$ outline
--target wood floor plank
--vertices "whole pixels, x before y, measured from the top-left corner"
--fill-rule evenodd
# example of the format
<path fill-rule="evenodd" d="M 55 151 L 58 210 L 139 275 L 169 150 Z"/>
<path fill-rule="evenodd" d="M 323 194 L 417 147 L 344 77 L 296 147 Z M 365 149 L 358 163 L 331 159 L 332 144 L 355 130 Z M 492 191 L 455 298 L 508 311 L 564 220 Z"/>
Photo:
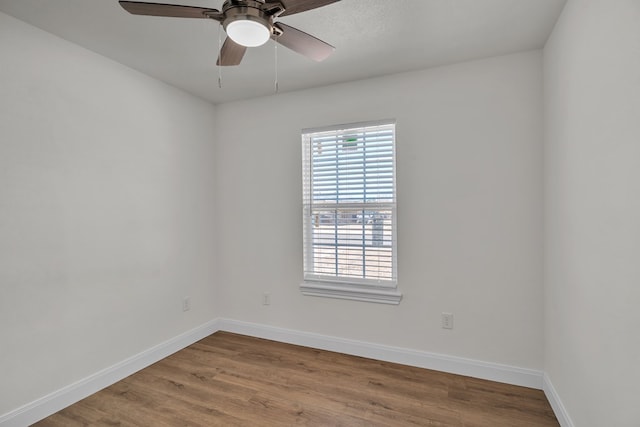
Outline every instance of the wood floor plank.
<path fill-rule="evenodd" d="M 517 427 L 559 426 L 549 404 L 541 391 L 439 372 L 222 332 L 218 332 L 35 424 L 39 427 L 76 426 L 287 426 L 291 425 L 324 426 L 395 426 Z"/>

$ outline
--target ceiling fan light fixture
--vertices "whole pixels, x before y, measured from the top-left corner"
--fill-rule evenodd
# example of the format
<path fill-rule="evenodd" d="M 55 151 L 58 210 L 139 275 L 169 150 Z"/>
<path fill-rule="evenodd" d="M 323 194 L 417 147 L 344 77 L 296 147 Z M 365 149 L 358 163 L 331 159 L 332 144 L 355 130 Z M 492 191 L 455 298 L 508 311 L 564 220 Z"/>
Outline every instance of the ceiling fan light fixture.
<path fill-rule="evenodd" d="M 319 8 L 341 0 L 334 0 L 224 0 L 221 10 L 209 8 L 176 4 L 152 3 L 146 1 L 118 0 L 121 7 L 131 14 L 140 15 L 184 18 L 209 19 L 219 22 L 228 35 L 219 50 L 217 66 L 239 65 L 247 49 L 264 45 L 271 37 L 281 45 L 318 62 L 324 60 L 335 50 L 333 46 L 305 32 L 280 22 L 273 22 L 282 16 L 295 14 Z M 285 7 L 284 1 L 291 7 Z"/>
<path fill-rule="evenodd" d="M 227 24 L 226 29 L 227 35 L 237 44 L 247 47 L 257 47 L 266 43 L 269 39 L 271 35 L 269 28 L 262 23 L 249 19 L 237 19 Z"/>

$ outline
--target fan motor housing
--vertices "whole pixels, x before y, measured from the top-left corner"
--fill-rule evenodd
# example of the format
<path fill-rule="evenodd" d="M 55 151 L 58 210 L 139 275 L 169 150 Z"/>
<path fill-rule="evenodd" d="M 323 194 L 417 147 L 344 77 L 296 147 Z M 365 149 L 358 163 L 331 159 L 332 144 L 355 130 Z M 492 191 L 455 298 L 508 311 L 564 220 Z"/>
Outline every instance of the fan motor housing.
<path fill-rule="evenodd" d="M 222 11 L 224 15 L 224 19 L 222 23 L 223 27 L 226 31 L 228 25 L 237 20 L 247 20 L 254 21 L 263 25 L 269 30 L 270 34 L 273 34 L 273 17 L 265 13 L 261 8 L 264 4 L 262 2 L 251 0 L 237 1 L 239 0 L 226 0 L 222 7 Z"/>

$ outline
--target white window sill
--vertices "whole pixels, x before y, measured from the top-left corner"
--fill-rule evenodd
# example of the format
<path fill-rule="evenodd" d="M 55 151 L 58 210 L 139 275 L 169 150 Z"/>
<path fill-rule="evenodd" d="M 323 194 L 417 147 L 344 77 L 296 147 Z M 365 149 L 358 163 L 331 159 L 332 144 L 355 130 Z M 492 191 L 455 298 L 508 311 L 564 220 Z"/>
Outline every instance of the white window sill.
<path fill-rule="evenodd" d="M 396 289 L 348 284 L 318 283 L 320 282 L 305 282 L 300 285 L 300 289 L 303 295 L 353 300 L 358 301 L 387 304 L 398 305 L 402 298 L 402 294 Z"/>

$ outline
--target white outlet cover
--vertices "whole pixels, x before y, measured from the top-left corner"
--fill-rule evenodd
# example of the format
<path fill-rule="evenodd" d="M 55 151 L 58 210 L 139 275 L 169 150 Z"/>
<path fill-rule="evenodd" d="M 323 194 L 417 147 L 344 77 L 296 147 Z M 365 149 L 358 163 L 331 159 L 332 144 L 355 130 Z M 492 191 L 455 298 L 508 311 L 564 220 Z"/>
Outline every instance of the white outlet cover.
<path fill-rule="evenodd" d="M 454 318 L 452 313 L 447 313 L 443 312 L 442 315 L 442 328 L 445 329 L 453 329 L 453 324 Z"/>

